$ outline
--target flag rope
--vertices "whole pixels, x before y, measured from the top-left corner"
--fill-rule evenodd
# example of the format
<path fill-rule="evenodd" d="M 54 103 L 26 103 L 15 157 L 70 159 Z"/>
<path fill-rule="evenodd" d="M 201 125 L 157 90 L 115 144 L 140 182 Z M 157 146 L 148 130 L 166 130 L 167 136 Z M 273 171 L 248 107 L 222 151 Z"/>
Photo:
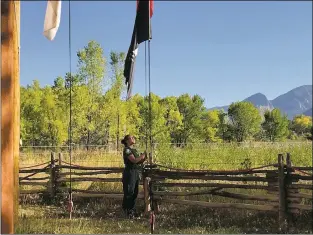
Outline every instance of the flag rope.
<path fill-rule="evenodd" d="M 152 110 L 151 91 L 151 52 L 150 48 L 151 38 L 149 38 L 148 43 L 148 63 L 149 71 L 148 75 L 149 87 L 149 125 L 150 145 L 150 151 L 149 162 L 151 166 L 153 163 L 153 147 L 152 124 Z M 151 200 L 150 223 L 150 231 L 152 235 L 154 233 L 155 225 L 155 220 L 154 205 L 153 201 L 152 186 L 150 181 L 150 185 L 149 196 Z M 150 12 L 151 8 L 150 7 L 151 1 L 149 0 L 149 8 L 148 6 L 149 14 L 149 18 L 148 16 L 149 22 L 149 29 L 151 25 L 151 13 L 153 12 Z"/>
<path fill-rule="evenodd" d="M 149 96 L 148 95 L 147 90 L 147 83 L 148 85 L 147 80 L 147 44 L 145 40 L 145 97 Z M 146 114 L 145 117 L 145 149 L 147 153 L 148 147 L 148 119 Z"/>
<path fill-rule="evenodd" d="M 69 140 L 69 149 L 70 165 L 72 165 L 72 73 L 71 66 L 72 68 L 71 61 L 72 61 L 71 54 L 71 47 L 72 49 L 71 42 L 71 0 L 68 1 L 69 7 L 68 9 L 69 19 L 69 65 L 70 74 L 69 79 L 70 79 L 69 84 L 70 91 L 69 104 L 70 108 L 69 113 L 69 130 L 68 134 Z M 70 220 L 72 217 L 73 206 L 72 195 L 72 170 L 70 167 L 70 186 L 69 191 L 68 206 Z"/>
<path fill-rule="evenodd" d="M 149 92 L 149 130 L 150 148 L 151 153 L 150 151 L 151 156 L 150 161 L 149 163 L 152 164 L 153 148 L 152 128 L 152 109 L 151 92 L 151 62 L 150 45 L 150 40 L 149 38 L 148 45 L 148 66 L 149 70 L 148 74 Z"/>

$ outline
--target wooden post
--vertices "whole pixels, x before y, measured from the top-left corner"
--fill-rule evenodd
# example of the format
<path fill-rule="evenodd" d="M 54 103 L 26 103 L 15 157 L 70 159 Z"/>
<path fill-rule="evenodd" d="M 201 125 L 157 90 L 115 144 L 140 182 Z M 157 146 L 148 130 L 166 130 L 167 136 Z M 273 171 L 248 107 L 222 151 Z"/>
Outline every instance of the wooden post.
<path fill-rule="evenodd" d="M 20 141 L 20 137 L 21 139 L 20 132 L 20 1 L 14 1 L 15 23 L 16 21 L 15 30 L 16 34 L 13 39 L 13 54 L 14 66 L 13 70 L 14 74 L 14 95 L 13 99 L 14 119 L 14 123 L 17 123 L 13 127 L 13 134 L 14 132 L 13 139 L 14 147 L 13 145 L 14 168 L 14 223 L 14 227 L 17 223 L 18 219 L 19 195 L 19 163 Z"/>
<path fill-rule="evenodd" d="M 62 158 L 62 153 L 59 153 L 58 158 L 58 165 L 61 166 L 62 166 L 62 160 L 63 156 Z"/>
<path fill-rule="evenodd" d="M 50 173 L 50 182 L 49 189 L 51 198 L 53 198 L 55 195 L 56 190 L 55 189 L 55 175 L 56 177 L 55 170 L 55 153 L 53 152 L 51 152 Z"/>
<path fill-rule="evenodd" d="M 153 208 L 154 213 L 158 213 L 159 211 L 159 206 L 157 201 L 153 196 L 152 194 L 152 201 L 150 197 L 150 201 L 152 202 L 152 206 L 150 202 L 150 210 L 152 210 Z M 149 183 L 150 186 L 149 186 L 151 189 L 152 191 L 153 187 L 151 180 Z"/>
<path fill-rule="evenodd" d="M 63 157 L 61 151 L 58 155 L 58 167 L 55 168 L 55 193 L 58 193 L 59 191 L 59 187 L 66 186 L 66 182 L 65 184 L 64 182 L 60 184 L 59 182 L 58 184 L 58 179 L 60 179 L 60 173 L 63 171 L 61 170 L 62 164 L 62 159 Z"/>
<path fill-rule="evenodd" d="M 1 233 L 10 234 L 14 234 L 14 224 L 18 214 L 18 176 L 17 172 L 19 152 L 19 124 L 19 93 L 20 89 L 19 78 L 19 46 L 20 6 L 20 2 L 16 1 L 1 1 L 1 49 L 2 53 L 1 70 L 1 154 L 2 193 L 1 214 Z"/>
<path fill-rule="evenodd" d="M 151 153 L 150 151 L 149 156 L 149 164 L 152 165 L 153 161 L 152 151 Z"/>
<path fill-rule="evenodd" d="M 295 179 L 292 180 L 292 175 L 291 177 L 292 169 L 291 154 L 289 153 L 287 153 L 286 159 L 287 171 L 286 182 L 286 186 L 287 190 L 286 191 L 287 203 L 289 203 L 288 198 L 288 194 L 291 193 L 295 194 L 299 193 L 299 189 L 290 189 L 290 187 Z M 292 214 L 296 214 L 300 212 L 300 210 L 295 208 L 293 209 L 287 210 L 289 219 L 294 219 Z M 293 203 L 301 204 L 301 198 L 294 198 L 292 199 Z M 298 180 L 299 179 L 295 180 L 298 181 Z"/>
<path fill-rule="evenodd" d="M 144 190 L 144 199 L 145 209 L 145 213 L 149 212 L 151 210 L 150 203 L 149 187 L 149 183 L 151 179 L 150 177 L 145 177 L 144 180 L 143 188 Z"/>
<path fill-rule="evenodd" d="M 278 187 L 278 180 L 274 181 L 271 181 L 271 180 L 267 182 L 269 189 L 268 187 L 267 193 L 269 194 L 273 194 L 278 196 L 279 195 L 278 190 L 279 190 Z M 267 172 L 266 174 L 266 178 L 269 179 L 278 179 L 278 174 L 275 172 Z"/>
<path fill-rule="evenodd" d="M 120 129 L 119 131 L 120 127 L 120 116 L 119 109 L 118 107 L 117 114 L 117 135 L 116 150 L 117 154 L 119 151 L 120 136 L 119 135 Z"/>
<path fill-rule="evenodd" d="M 287 220 L 286 222 L 287 216 L 287 203 L 285 181 L 284 162 L 284 158 L 282 154 L 278 154 L 278 174 L 279 194 L 279 229 L 283 232 L 285 233 L 287 229 Z"/>
<path fill-rule="evenodd" d="M 155 213 L 159 213 L 160 212 L 160 208 L 158 202 L 158 200 L 153 200 L 153 204 L 154 210 Z"/>

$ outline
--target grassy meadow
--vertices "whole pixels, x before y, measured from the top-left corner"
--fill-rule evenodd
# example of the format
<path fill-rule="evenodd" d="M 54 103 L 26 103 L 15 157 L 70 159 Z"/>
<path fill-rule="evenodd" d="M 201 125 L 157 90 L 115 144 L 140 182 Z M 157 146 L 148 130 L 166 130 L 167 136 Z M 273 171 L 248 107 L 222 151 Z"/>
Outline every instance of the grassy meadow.
<path fill-rule="evenodd" d="M 277 162 L 277 156 L 280 152 L 284 154 L 288 152 L 291 154 L 293 165 L 302 166 L 312 166 L 312 142 L 308 141 L 306 142 L 284 142 L 280 143 L 254 142 L 242 144 L 232 143 L 194 144 L 190 144 L 183 148 L 175 148 L 169 144 L 157 145 L 154 150 L 154 162 L 160 164 L 172 167 L 187 169 L 237 169 L 241 167 L 243 162 L 251 161 L 251 167 L 265 165 Z M 110 151 L 98 149 L 87 152 L 86 150 L 73 150 L 72 163 L 89 166 L 123 166 L 122 154 L 121 151 Z M 36 149 L 30 148 L 24 148 L 20 155 L 20 166 L 23 167 L 49 161 L 51 152 L 62 152 L 63 160 L 69 162 L 69 153 L 63 149 L 55 148 Z M 139 150 L 144 151 L 144 149 L 139 147 Z"/>
<path fill-rule="evenodd" d="M 121 200 L 115 199 L 105 199 L 87 198 L 74 200 L 74 210 L 73 219 L 69 220 L 69 216 L 66 210 L 66 202 L 63 198 L 53 204 L 48 204 L 38 195 L 25 195 L 20 198 L 19 219 L 16 229 L 16 233 L 76 233 L 80 234 L 115 233 L 150 233 L 148 214 L 140 219 L 132 221 L 125 219 L 121 211 Z M 301 166 L 312 166 L 312 142 L 288 142 L 284 143 L 262 143 L 232 144 L 197 144 L 189 145 L 183 148 L 175 148 L 169 145 L 157 145 L 154 152 L 154 162 L 166 166 L 185 169 L 199 169 L 228 170 L 255 167 L 276 163 L 278 153 L 291 153 L 292 165 Z M 156 233 L 186 233 L 201 234 L 214 233 L 219 234 L 240 233 L 279 233 L 277 223 L 278 213 L 260 212 L 242 210 L 216 209 L 204 209 L 200 207 L 165 204 L 161 205 L 161 211 L 156 218 Z M 98 150 L 89 151 L 81 150 L 74 150 L 73 154 L 72 163 L 84 166 L 124 166 L 120 152 Z M 25 167 L 49 161 L 51 150 L 23 149 L 20 158 L 20 167 Z M 80 189 L 99 190 L 115 192 L 121 192 L 121 183 L 74 182 L 72 187 Z M 312 213 L 301 213 L 295 219 L 289 233 L 312 233 Z M 215 202 L 244 202 L 239 200 L 221 198 L 214 196 L 189 196 L 188 199 L 205 200 Z M 62 161 L 69 162 L 68 153 L 63 151 Z M 138 200 L 138 210 L 143 210 L 143 200 Z M 34 188 L 34 186 L 21 186 L 21 189 L 27 189 Z M 120 177 L 119 173 L 104 177 Z M 231 192 L 240 192 L 242 191 L 234 188 Z M 185 189 L 176 188 L 175 190 L 181 191 Z M 259 194 L 266 193 L 258 190 Z M 250 193 L 254 193 L 252 189 Z M 247 193 L 247 190 L 242 192 Z"/>

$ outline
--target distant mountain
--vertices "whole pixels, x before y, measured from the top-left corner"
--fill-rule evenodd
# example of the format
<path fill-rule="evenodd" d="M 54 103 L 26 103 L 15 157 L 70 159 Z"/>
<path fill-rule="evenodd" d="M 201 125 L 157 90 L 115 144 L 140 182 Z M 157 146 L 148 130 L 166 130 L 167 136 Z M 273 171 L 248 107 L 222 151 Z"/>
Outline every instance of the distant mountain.
<path fill-rule="evenodd" d="M 229 107 L 229 105 L 225 105 L 227 106 L 218 106 L 211 108 L 206 109 L 209 110 L 223 110 L 224 112 L 228 112 L 227 111 Z"/>
<path fill-rule="evenodd" d="M 266 96 L 261 93 L 257 93 L 243 100 L 244 101 L 248 101 L 252 103 L 261 110 L 271 110 L 274 108 L 278 108 L 284 113 L 291 119 L 296 115 L 302 114 L 306 115 L 308 114 L 312 117 L 312 85 L 305 85 L 293 89 L 284 94 L 283 94 L 272 100 L 268 100 Z M 218 109 L 227 112 L 229 105 L 224 105 L 226 106 L 215 107 L 208 109 L 211 110 Z"/>
<path fill-rule="evenodd" d="M 261 108 L 263 108 L 272 110 L 274 108 L 271 102 L 272 101 L 269 101 L 265 95 L 261 93 L 257 93 L 243 100 L 253 103 L 256 107 Z"/>
<path fill-rule="evenodd" d="M 301 114 L 308 110 L 308 109 L 312 108 L 312 85 L 306 85 L 295 88 L 288 92 L 279 96 L 273 100 L 272 101 L 273 107 L 278 108 L 287 115 L 289 119 L 291 119 L 296 115 Z"/>
<path fill-rule="evenodd" d="M 312 108 L 309 109 L 302 114 L 306 116 L 311 116 L 312 118 Z"/>

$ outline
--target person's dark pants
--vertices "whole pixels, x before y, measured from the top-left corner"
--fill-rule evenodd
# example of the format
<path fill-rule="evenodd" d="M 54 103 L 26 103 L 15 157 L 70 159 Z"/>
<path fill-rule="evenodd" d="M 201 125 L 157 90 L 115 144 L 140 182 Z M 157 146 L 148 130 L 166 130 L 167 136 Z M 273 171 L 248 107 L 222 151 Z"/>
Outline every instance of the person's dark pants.
<path fill-rule="evenodd" d="M 125 211 L 129 214 L 134 213 L 135 211 L 136 200 L 137 198 L 139 186 L 139 180 L 140 182 L 139 175 L 139 171 L 136 169 L 131 169 L 125 168 L 123 174 L 122 183 L 123 181 L 123 190 L 124 194 L 122 207 L 124 211 Z"/>

